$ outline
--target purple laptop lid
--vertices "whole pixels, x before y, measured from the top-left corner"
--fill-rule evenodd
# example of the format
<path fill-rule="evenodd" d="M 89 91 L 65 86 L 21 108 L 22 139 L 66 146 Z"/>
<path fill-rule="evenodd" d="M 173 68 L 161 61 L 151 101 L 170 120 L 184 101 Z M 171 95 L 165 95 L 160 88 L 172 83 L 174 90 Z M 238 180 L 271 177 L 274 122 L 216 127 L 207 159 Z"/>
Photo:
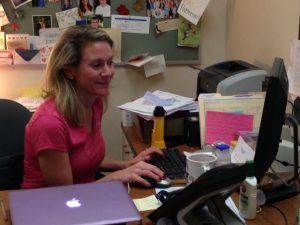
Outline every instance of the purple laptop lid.
<path fill-rule="evenodd" d="M 141 216 L 128 193 L 123 183 L 115 180 L 110 182 L 104 182 L 72 185 L 44 188 L 23 190 L 13 191 L 9 193 L 9 198 L 10 212 L 13 225 L 90 225 L 113 224 L 123 223 L 142 220 Z"/>

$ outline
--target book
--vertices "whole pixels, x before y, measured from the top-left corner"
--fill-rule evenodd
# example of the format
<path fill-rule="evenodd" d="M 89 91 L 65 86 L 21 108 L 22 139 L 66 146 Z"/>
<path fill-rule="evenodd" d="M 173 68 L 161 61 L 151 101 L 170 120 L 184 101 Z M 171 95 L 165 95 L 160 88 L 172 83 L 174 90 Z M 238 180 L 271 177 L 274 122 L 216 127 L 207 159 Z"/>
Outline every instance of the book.
<path fill-rule="evenodd" d="M 201 23 L 200 22 L 196 25 L 188 21 L 188 20 L 181 16 L 179 16 L 178 21 L 179 19 L 178 26 L 178 38 L 177 45 L 179 46 L 192 47 L 197 48 L 199 45 L 201 37 L 200 34 L 200 27 Z"/>
<path fill-rule="evenodd" d="M 178 14 L 182 16 L 189 21 L 195 25 L 197 25 L 200 19 L 210 0 L 182 0 L 178 8 Z"/>

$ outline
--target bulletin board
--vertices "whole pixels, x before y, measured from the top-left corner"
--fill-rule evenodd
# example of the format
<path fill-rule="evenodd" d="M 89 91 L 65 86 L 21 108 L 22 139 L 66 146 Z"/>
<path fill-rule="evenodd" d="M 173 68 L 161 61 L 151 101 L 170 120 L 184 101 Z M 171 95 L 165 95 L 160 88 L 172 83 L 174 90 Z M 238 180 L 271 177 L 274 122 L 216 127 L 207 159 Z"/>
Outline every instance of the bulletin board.
<path fill-rule="evenodd" d="M 155 24 L 161 20 L 151 17 L 150 24 L 150 30 L 149 34 L 122 33 L 122 53 L 121 58 L 122 62 L 126 62 L 130 56 L 148 52 L 152 56 L 163 54 L 167 64 L 200 64 L 200 48 L 180 47 L 177 46 L 177 30 L 170 31 L 156 34 L 155 28 Z M 45 0 L 45 7 L 40 8 L 32 7 L 30 2 L 18 8 L 21 13 L 22 18 L 16 21 L 20 28 L 16 31 L 13 30 L 10 25 L 3 26 L 3 30 L 7 33 L 27 33 L 33 36 L 32 15 L 52 15 L 52 27 L 58 27 L 56 19 L 55 13 L 61 11 L 61 4 L 60 3 L 49 2 L 49 0 Z M 138 0 L 128 0 L 124 1 L 118 0 L 111 0 L 111 14 L 118 14 L 116 8 L 121 4 L 126 4 L 130 12 L 130 15 L 142 16 L 146 16 L 146 8 L 139 12 L 135 12 L 132 8 L 133 4 Z M 1 2 L 10 21 L 14 18 L 13 7 L 10 0 L 3 0 Z M 110 27 L 110 18 L 104 18 L 104 27 Z M 77 0 L 73 0 L 73 5 L 77 5 Z"/>

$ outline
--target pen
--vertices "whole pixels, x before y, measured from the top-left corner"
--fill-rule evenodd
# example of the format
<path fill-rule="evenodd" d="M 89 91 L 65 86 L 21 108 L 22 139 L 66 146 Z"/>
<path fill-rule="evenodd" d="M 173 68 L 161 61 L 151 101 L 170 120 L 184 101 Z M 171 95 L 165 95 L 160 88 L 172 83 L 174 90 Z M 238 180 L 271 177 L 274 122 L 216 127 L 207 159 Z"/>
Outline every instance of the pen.
<path fill-rule="evenodd" d="M 0 199 L 0 205 L 3 216 L 3 218 L 6 222 L 8 219 L 7 215 L 3 201 L 3 199 Z"/>

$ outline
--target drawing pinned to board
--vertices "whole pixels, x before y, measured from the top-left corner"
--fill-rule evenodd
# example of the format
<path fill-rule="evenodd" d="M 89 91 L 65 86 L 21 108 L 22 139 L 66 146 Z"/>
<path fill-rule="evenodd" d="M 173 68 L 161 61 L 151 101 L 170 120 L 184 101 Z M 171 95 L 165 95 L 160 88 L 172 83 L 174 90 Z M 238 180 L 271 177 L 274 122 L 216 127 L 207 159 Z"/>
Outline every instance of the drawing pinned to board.
<path fill-rule="evenodd" d="M 183 17 L 181 16 L 179 16 L 178 23 L 178 46 L 191 47 L 197 48 L 199 46 L 201 37 L 200 36 L 200 24 L 201 26 L 200 20 L 197 25 L 195 25 L 190 22 Z"/>
<path fill-rule="evenodd" d="M 16 9 L 17 8 L 28 3 L 32 1 L 33 0 L 11 0 L 12 3 L 14 8 Z"/>

